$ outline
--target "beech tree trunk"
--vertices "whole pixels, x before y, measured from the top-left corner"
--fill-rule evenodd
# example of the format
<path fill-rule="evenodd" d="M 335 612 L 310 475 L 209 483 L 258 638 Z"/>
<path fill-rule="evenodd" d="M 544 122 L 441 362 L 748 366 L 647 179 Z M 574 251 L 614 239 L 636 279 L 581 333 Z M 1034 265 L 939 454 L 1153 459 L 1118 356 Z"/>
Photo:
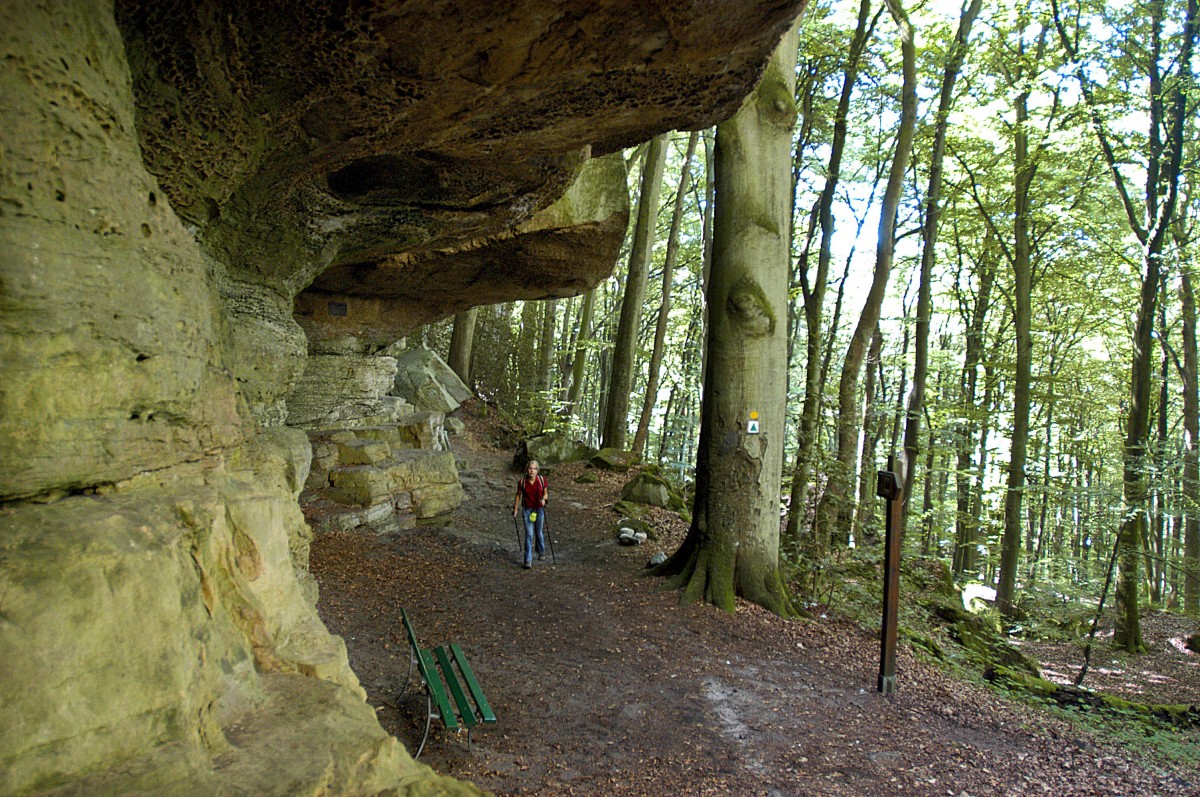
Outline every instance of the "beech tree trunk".
<path fill-rule="evenodd" d="M 967 327 L 963 370 L 960 382 L 961 404 L 964 419 L 957 433 L 956 443 L 958 447 L 956 543 L 952 567 L 955 575 L 960 576 L 974 571 L 976 566 L 979 520 L 973 509 L 971 475 L 974 471 L 973 454 L 976 432 L 979 425 L 976 419 L 980 414 L 977 404 L 978 372 L 984 349 L 984 327 L 987 313 L 990 308 L 991 290 L 995 269 L 989 261 L 985 250 L 979 275 L 979 285 Z"/>
<path fill-rule="evenodd" d="M 449 353 L 449 366 L 467 386 L 473 389 L 471 378 L 471 362 L 475 329 L 478 313 L 478 307 L 456 314 L 454 320 Z"/>
<path fill-rule="evenodd" d="M 796 118 L 794 90 L 798 22 L 779 44 L 761 82 L 734 117 L 718 126 L 716 152 L 716 198 L 713 260 L 708 287 L 707 349 L 693 522 L 680 549 L 655 571 L 683 589 L 683 602 L 703 600 L 733 612 L 737 594 L 783 616 L 795 612 L 779 570 L 780 480 L 784 444 L 786 385 L 786 299 L 789 265 L 788 232 L 791 203 L 790 189 L 791 135 Z"/>
<path fill-rule="evenodd" d="M 1200 359 L 1197 342 L 1197 322 L 1196 301 L 1189 267 L 1184 267 L 1181 276 L 1181 298 L 1183 321 L 1183 366 L 1179 374 L 1183 383 L 1185 443 L 1183 479 L 1182 486 L 1185 506 L 1183 608 L 1192 612 L 1200 610 L 1200 386 L 1198 378 Z"/>
<path fill-rule="evenodd" d="M 635 230 L 629 258 L 626 282 L 613 349 L 613 356 L 601 442 L 602 446 L 621 449 L 625 447 L 628 428 L 629 400 L 633 385 L 633 372 L 642 308 L 645 299 L 650 259 L 654 243 L 661 185 L 665 161 L 666 133 L 651 140 L 642 176 Z"/>
<path fill-rule="evenodd" d="M 689 136 L 686 152 L 675 197 L 664 263 L 661 301 L 658 315 L 645 395 L 637 428 L 631 450 L 640 455 L 644 455 L 652 412 L 656 404 L 669 314 L 670 310 L 674 272 L 679 245 L 679 232 L 682 220 L 685 195 L 690 174 L 690 167 L 698 139 L 698 132 L 692 131 Z"/>
<path fill-rule="evenodd" d="M 903 83 L 900 120 L 895 151 L 881 208 L 874 276 L 866 301 L 846 352 L 838 388 L 838 423 L 836 460 L 831 466 L 827 488 L 818 508 L 818 529 L 833 536 L 831 541 L 846 545 L 853 516 L 853 483 L 855 478 L 860 428 L 859 395 L 859 380 L 868 345 L 878 322 L 894 255 L 896 218 L 904 179 L 910 162 L 917 112 L 916 79 L 916 56 L 913 30 L 899 0 L 887 0 L 887 5 L 899 28 L 903 61 Z"/>
<path fill-rule="evenodd" d="M 1146 67 L 1147 117 L 1145 192 L 1138 203 L 1129 190 L 1092 83 L 1079 56 L 1077 41 L 1068 30 L 1056 2 L 1052 3 L 1055 24 L 1061 42 L 1073 65 L 1095 132 L 1130 227 L 1142 245 L 1143 276 L 1134 336 L 1130 380 L 1130 396 L 1126 430 L 1123 487 L 1125 514 L 1117 541 L 1120 551 L 1115 600 L 1117 618 L 1113 640 L 1115 646 L 1136 654 L 1145 651 L 1140 625 L 1139 586 L 1141 575 L 1141 541 L 1147 529 L 1147 452 L 1152 369 L 1153 327 L 1165 243 L 1173 222 L 1181 180 L 1186 123 L 1189 118 L 1188 99 L 1197 89 L 1191 63 L 1200 22 L 1200 3 L 1188 0 L 1185 20 L 1166 26 L 1164 3 L 1148 3 L 1149 51 L 1136 65 Z M 1179 43 L 1178 55 L 1163 52 L 1163 29 Z"/>
<path fill-rule="evenodd" d="M 1015 373 L 1013 379 L 1013 429 L 1011 437 L 997 597 L 997 606 L 1003 615 L 1011 617 L 1014 610 L 1015 589 L 1022 539 L 1024 494 L 1026 485 L 1025 468 L 1029 442 L 1032 360 L 1032 248 L 1029 234 L 1030 218 L 1029 194 L 1037 164 L 1029 156 L 1029 144 L 1027 124 L 1029 89 L 1023 89 L 1015 101 L 1016 115 L 1014 157 L 1014 239 L 1012 259 L 1014 278 L 1013 298 L 1016 353 Z M 1018 86 L 1021 82 L 1022 70 L 1018 70 Z"/>
<path fill-rule="evenodd" d="M 905 461 L 911 465 L 905 469 L 903 496 L 904 507 L 901 517 L 901 534 L 907 527 L 915 475 L 913 464 L 918 456 L 928 368 L 929 329 L 932 310 L 931 285 L 940 221 L 943 165 L 949 116 L 953 103 L 955 85 L 967 52 L 971 27 L 981 8 L 982 0 L 972 0 L 970 6 L 964 9 L 943 73 L 935 127 L 934 144 L 930 159 L 930 170 L 922 235 L 922 249 L 915 329 L 913 378 L 907 410 L 904 438 Z"/>
<path fill-rule="evenodd" d="M 570 386 L 567 394 L 566 401 L 571 411 L 578 413 L 578 405 L 581 394 L 581 389 L 585 373 L 587 350 L 587 343 L 590 339 L 592 331 L 591 327 L 596 289 L 593 288 L 584 295 L 579 317 L 575 339 L 575 346 L 571 368 Z"/>
<path fill-rule="evenodd" d="M 540 342 L 538 350 L 539 360 L 537 378 L 540 389 L 548 394 L 553 388 L 553 362 L 556 354 L 554 344 L 555 338 L 557 314 L 557 300 L 549 299 L 540 303 L 542 311 Z"/>
<path fill-rule="evenodd" d="M 527 300 L 522 302 L 520 321 L 520 331 L 517 348 L 518 358 L 518 366 L 517 370 L 519 391 L 525 402 L 529 403 L 529 395 L 541 389 L 538 377 L 538 368 L 539 364 L 538 349 L 541 329 L 539 307 L 537 301 Z"/>

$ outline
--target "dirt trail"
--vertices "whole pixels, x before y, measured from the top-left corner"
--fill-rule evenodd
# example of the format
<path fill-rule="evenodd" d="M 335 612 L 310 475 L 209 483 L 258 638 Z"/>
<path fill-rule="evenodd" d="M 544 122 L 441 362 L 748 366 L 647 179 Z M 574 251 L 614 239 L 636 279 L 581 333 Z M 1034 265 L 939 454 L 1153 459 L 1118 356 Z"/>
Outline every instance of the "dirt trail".
<path fill-rule="evenodd" d="M 502 795 L 970 795 L 1200 795 L 1200 766 L 1159 769 L 1137 755 L 978 687 L 951 678 L 900 650 L 896 694 L 885 697 L 875 692 L 878 640 L 854 627 L 830 621 L 784 621 L 746 604 L 733 616 L 707 606 L 679 607 L 678 596 L 640 573 L 653 548 L 620 548 L 608 535 L 619 480 L 610 476 L 591 486 L 573 482 L 580 466 L 552 470 L 549 518 L 556 556 L 522 571 L 510 506 L 517 473 L 509 468 L 511 454 L 476 444 L 470 434 L 455 440 L 468 499 L 446 526 L 378 536 L 362 532 L 322 537 L 313 545 L 312 566 L 321 586 L 320 612 L 332 630 L 346 639 L 351 661 L 385 727 L 414 751 L 424 728 L 425 696 L 413 685 L 401 692 L 409 658 L 397 610 L 406 607 L 424 644 L 462 643 L 500 720 L 477 733 L 470 753 L 459 738 L 435 729 L 421 759 L 435 768 Z"/>

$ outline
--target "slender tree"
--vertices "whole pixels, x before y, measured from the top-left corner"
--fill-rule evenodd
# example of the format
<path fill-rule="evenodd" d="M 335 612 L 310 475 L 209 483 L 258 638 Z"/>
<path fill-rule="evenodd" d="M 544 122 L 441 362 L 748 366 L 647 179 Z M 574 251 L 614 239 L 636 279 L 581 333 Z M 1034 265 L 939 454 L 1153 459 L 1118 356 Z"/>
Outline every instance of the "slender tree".
<path fill-rule="evenodd" d="M 792 476 L 785 538 L 793 548 L 799 545 L 801 521 L 806 511 L 811 469 L 816 457 L 822 394 L 822 331 L 825 297 L 835 229 L 833 206 L 839 184 L 848 131 L 847 121 L 854 88 L 857 82 L 862 55 L 875 24 L 871 14 L 872 0 L 860 0 L 855 33 L 851 40 L 835 117 L 825 184 L 810 217 L 810 228 L 819 227 L 817 266 L 814 276 L 809 276 L 810 245 L 815 233 L 809 233 L 797 267 L 802 294 L 806 329 L 806 352 L 804 400 L 797 428 L 797 451 Z M 824 540 L 818 540 L 818 550 L 823 547 Z"/>
<path fill-rule="evenodd" d="M 1200 609 L 1200 378 L 1200 352 L 1197 343 L 1197 320 L 1196 301 L 1190 267 L 1185 266 L 1181 274 L 1181 300 L 1183 319 L 1183 362 L 1180 368 L 1180 379 L 1183 384 L 1185 443 L 1183 481 L 1184 506 L 1185 512 L 1183 606 L 1191 612 Z"/>
<path fill-rule="evenodd" d="M 578 413 L 582 386 L 584 379 L 587 357 L 588 346 L 591 336 L 592 315 L 595 301 L 596 289 L 593 288 L 584 295 L 578 318 L 577 328 L 575 335 L 575 344 L 570 373 L 570 386 L 566 398 L 566 402 L 571 411 Z"/>
<path fill-rule="evenodd" d="M 935 120 L 934 140 L 930 158 L 928 187 L 925 199 L 925 214 L 922 229 L 922 249 L 915 328 L 913 377 L 906 415 L 904 442 L 905 462 L 914 463 L 918 456 L 928 368 L 929 329 L 932 311 L 931 290 L 936 247 L 942 210 L 943 166 L 949 117 L 954 99 L 955 86 L 967 52 L 971 28 L 981 8 L 982 0 L 973 0 L 964 9 L 944 68 Z M 902 529 L 906 528 L 911 506 L 911 498 L 916 468 L 907 467 L 904 478 Z"/>
<path fill-rule="evenodd" d="M 957 454 L 957 488 L 956 541 L 952 567 L 956 576 L 976 571 L 979 519 L 972 504 L 971 476 L 974 471 L 973 462 L 976 432 L 980 426 L 980 409 L 977 405 L 979 367 L 983 359 L 985 322 L 991 303 L 991 291 L 996 269 L 990 251 L 988 234 L 985 238 L 982 255 L 977 265 L 978 284 L 968 311 L 964 309 L 967 333 L 960 383 L 960 399 L 963 418 L 956 435 Z M 955 283 L 961 285 L 961 279 Z"/>
<path fill-rule="evenodd" d="M 454 321 L 449 353 L 449 366 L 468 387 L 472 386 L 471 377 L 471 366 L 474 337 L 478 314 L 478 307 L 456 314 Z"/>
<path fill-rule="evenodd" d="M 555 343 L 555 331 L 557 316 L 557 300 L 550 299 L 539 303 L 542 311 L 542 315 L 538 351 L 539 362 L 538 366 L 537 381 L 539 388 L 548 394 L 553 388 L 554 372 L 552 366 L 556 356 Z"/>
<path fill-rule="evenodd" d="M 667 328 L 672 299 L 672 290 L 679 244 L 679 231 L 682 223 L 686 192 L 689 179 L 691 162 L 695 152 L 699 133 L 693 130 L 689 135 L 680 178 L 675 196 L 664 262 L 661 298 L 648 374 L 647 386 L 639 421 L 631 449 L 640 455 L 644 455 L 652 412 L 656 404 L 666 340 Z"/>
<path fill-rule="evenodd" d="M 1021 87 L 1015 99 L 1016 122 L 1014 130 L 1014 194 L 1012 263 L 1014 276 L 1012 301 L 1016 348 L 1015 374 L 1013 380 L 1013 429 L 1010 441 L 1010 454 L 1005 497 L 1004 526 L 997 593 L 997 605 L 1003 615 L 1011 616 L 1014 610 L 1015 589 L 1022 535 L 1022 514 L 1026 482 L 1026 464 L 1029 440 L 1032 366 L 1032 251 L 1029 232 L 1031 221 L 1030 191 L 1038 163 L 1029 153 L 1028 107 L 1030 92 L 1025 76 L 1025 66 L 1019 60 L 1015 83 Z M 1018 33 L 1019 57 L 1024 58 L 1024 24 Z M 1038 63 L 1044 46 L 1044 30 L 1038 37 Z"/>
<path fill-rule="evenodd" d="M 1145 188 L 1140 203 L 1130 191 L 1103 110 L 1081 54 L 1080 38 L 1088 26 L 1081 24 L 1070 30 L 1057 0 L 1052 0 L 1055 24 L 1062 46 L 1072 63 L 1099 144 L 1125 212 L 1126 221 L 1142 246 L 1142 278 L 1134 333 L 1125 442 L 1123 488 L 1125 512 L 1117 543 L 1120 549 L 1115 596 L 1117 619 L 1113 644 L 1130 652 L 1143 652 L 1139 604 L 1141 542 L 1147 520 L 1147 453 L 1152 385 L 1153 331 L 1163 257 L 1178 199 L 1189 98 L 1197 88 L 1191 60 L 1197 35 L 1198 0 L 1187 0 L 1183 23 L 1178 29 L 1178 51 L 1172 59 L 1163 50 L 1168 4 L 1163 0 L 1153 0 L 1134 9 L 1137 24 L 1143 26 L 1135 40 L 1124 41 L 1138 52 L 1129 62 L 1145 67 L 1147 136 L 1141 157 L 1146 167 Z"/>
<path fill-rule="evenodd" d="M 896 138 L 896 144 L 881 207 L 874 276 L 857 325 L 847 348 L 838 388 L 837 458 L 830 472 L 828 485 L 818 509 L 818 527 L 822 533 L 833 534 L 841 544 L 848 540 L 853 518 L 853 482 L 856 471 L 857 440 L 860 430 L 858 406 L 859 396 L 859 380 L 868 345 L 879 319 L 894 255 L 896 219 L 905 175 L 908 169 L 915 132 L 917 105 L 916 51 L 913 28 L 899 0 L 886 0 L 888 8 L 898 27 L 901 47 L 903 79 L 900 120 Z"/>
<path fill-rule="evenodd" d="M 601 440 L 603 446 L 621 449 L 625 447 L 628 425 L 629 399 L 633 384 L 633 373 L 642 308 L 645 298 L 650 260 L 654 243 L 661 185 L 665 161 L 667 133 L 651 140 L 642 176 L 635 229 L 628 262 L 626 281 L 613 351 L 612 369 L 608 385 L 606 408 Z"/>

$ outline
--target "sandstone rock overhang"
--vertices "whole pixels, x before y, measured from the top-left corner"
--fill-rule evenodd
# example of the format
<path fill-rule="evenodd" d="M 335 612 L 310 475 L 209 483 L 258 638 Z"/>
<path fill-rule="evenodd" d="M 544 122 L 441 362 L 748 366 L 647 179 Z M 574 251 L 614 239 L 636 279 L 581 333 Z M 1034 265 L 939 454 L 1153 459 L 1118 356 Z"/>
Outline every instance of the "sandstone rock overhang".
<path fill-rule="evenodd" d="M 587 212 L 562 215 L 591 158 L 667 129 L 702 126 L 733 111 L 801 3 L 764 0 L 542 2 L 268 3 L 255 0 L 125 2 L 7 0 L 0 4 L 0 120 L 0 485 L 1 677 L 0 793 L 355 794 L 398 793 L 478 794 L 474 787 L 438 779 L 381 729 L 350 668 L 344 645 L 321 624 L 308 565 L 308 529 L 298 503 L 313 456 L 306 434 L 287 425 L 286 395 L 306 369 L 311 339 L 337 331 L 293 318 L 296 296 L 308 288 L 332 298 L 376 303 L 380 323 L 360 326 L 382 336 L 424 296 L 445 311 L 465 302 L 579 291 L 599 270 L 563 244 L 579 230 L 620 216 L 594 203 Z M 559 254 L 522 257 L 538 238 Z M 511 247 L 506 259 L 483 257 L 492 247 Z"/>
<path fill-rule="evenodd" d="M 703 128 L 733 113 L 759 77 L 770 51 L 804 4 L 795 0 L 623 0 L 601 4 L 576 0 L 521 0 L 509 3 L 343 2 L 258 3 L 233 0 L 200 1 L 118 0 L 116 6 L 136 93 L 138 131 L 147 165 L 198 239 L 235 280 L 270 287 L 291 298 L 317 280 L 315 306 L 329 294 L 381 301 L 393 310 L 376 316 L 418 313 L 399 326 L 413 327 L 464 306 L 511 298 L 565 295 L 584 291 L 608 273 L 591 263 L 578 271 L 534 265 L 522 275 L 524 250 L 515 251 L 511 233 L 564 193 L 586 158 L 636 144 L 663 130 Z M 614 258 L 620 240 L 608 231 L 597 250 L 597 228 L 585 228 L 576 252 L 598 251 Z M 474 261 L 452 268 L 444 253 L 469 243 Z M 483 242 L 508 235 L 495 257 L 485 258 Z M 563 243 L 543 234 L 529 251 Z M 428 298 L 432 287 L 446 297 L 440 305 Z"/>

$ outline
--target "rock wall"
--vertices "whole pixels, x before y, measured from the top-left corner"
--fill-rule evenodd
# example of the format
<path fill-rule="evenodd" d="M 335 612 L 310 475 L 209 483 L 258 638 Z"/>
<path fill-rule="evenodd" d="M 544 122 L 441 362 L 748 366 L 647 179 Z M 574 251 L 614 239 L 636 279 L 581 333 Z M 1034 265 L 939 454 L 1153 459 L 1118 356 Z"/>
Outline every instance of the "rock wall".
<path fill-rule="evenodd" d="M 306 556 L 311 533 L 296 499 L 310 477 L 311 449 L 303 432 L 282 426 L 311 358 L 347 335 L 360 335 L 374 356 L 408 329 L 475 302 L 578 292 L 600 280 L 620 245 L 624 213 L 579 187 L 572 196 L 579 224 L 550 209 L 580 175 L 614 169 L 599 156 L 667 129 L 703 126 L 734 111 L 801 4 L 791 0 L 580 3 L 534 0 L 505 4 L 398 2 L 268 4 L 238 0 L 8 0 L 0 10 L 0 383 L 0 794 L 473 794 L 473 787 L 439 778 L 381 730 L 347 663 L 344 647 L 320 622 Z M 390 458 L 370 464 L 396 487 L 406 465 L 389 447 Z"/>
<path fill-rule="evenodd" d="M 329 634 L 315 612 L 315 585 L 307 571 L 307 528 L 296 500 L 309 469 L 310 448 L 300 430 L 258 431 L 226 360 L 246 349 L 228 348 L 215 267 L 174 212 L 166 192 L 144 168 L 136 132 L 130 77 L 111 8 L 84 2 L 0 5 L 0 37 L 4 51 L 0 110 L 6 129 L 0 161 L 0 352 L 0 694 L 0 793 L 364 794 L 445 789 L 446 794 L 476 792 L 468 785 L 445 781 L 411 759 L 379 726 L 348 663 L 342 640 Z"/>

